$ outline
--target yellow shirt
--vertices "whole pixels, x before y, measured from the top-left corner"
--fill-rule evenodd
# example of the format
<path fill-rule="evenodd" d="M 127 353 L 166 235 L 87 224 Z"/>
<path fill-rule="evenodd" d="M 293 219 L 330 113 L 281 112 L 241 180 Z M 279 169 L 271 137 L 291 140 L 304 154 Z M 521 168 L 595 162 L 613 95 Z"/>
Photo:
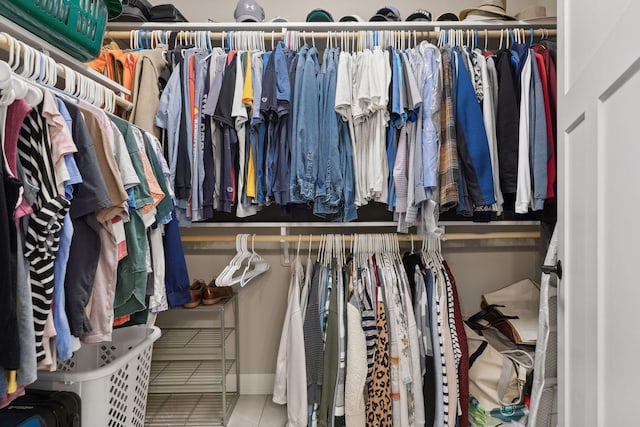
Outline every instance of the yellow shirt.
<path fill-rule="evenodd" d="M 251 51 L 248 51 L 246 58 L 246 70 L 242 98 L 242 102 L 250 107 L 250 111 L 249 115 L 250 117 L 253 104 L 253 89 L 252 74 Z M 250 198 L 256 198 L 256 187 L 255 164 L 253 155 L 253 151 L 249 148 L 249 155 L 247 164 L 246 179 L 246 196 Z"/>

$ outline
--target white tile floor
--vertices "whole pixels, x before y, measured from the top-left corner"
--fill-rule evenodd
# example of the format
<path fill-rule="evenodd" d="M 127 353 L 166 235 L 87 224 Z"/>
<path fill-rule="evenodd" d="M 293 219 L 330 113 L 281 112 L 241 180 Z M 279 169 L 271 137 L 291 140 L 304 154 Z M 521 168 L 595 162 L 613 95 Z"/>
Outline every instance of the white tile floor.
<path fill-rule="evenodd" d="M 274 404 L 270 395 L 241 395 L 231 416 L 227 427 L 284 427 L 287 421 L 286 406 Z"/>

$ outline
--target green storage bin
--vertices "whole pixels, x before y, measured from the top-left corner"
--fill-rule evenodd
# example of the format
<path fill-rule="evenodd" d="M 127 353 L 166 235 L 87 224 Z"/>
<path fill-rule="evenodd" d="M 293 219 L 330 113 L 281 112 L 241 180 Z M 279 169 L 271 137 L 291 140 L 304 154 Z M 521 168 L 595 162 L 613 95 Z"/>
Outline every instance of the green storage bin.
<path fill-rule="evenodd" d="M 85 62 L 96 58 L 100 51 L 106 24 L 108 19 L 107 4 L 102 0 L 0 0 L 0 14 L 64 51 L 80 61 Z"/>

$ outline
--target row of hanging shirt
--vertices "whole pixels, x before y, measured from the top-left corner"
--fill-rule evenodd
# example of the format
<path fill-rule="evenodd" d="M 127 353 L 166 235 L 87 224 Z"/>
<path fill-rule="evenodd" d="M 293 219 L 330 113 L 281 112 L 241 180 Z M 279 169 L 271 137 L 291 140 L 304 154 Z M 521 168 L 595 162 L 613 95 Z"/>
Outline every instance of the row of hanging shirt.
<path fill-rule="evenodd" d="M 292 265 L 287 308 L 278 353 L 273 398 L 274 403 L 287 404 L 288 425 L 297 426 L 445 426 L 469 426 L 468 357 L 466 337 L 453 275 L 440 254 L 439 246 L 436 241 L 418 251 L 401 255 L 396 235 L 356 235 L 349 253 L 341 236 L 328 235 L 324 239 L 314 263 L 310 251 L 304 268 L 299 253 Z"/>
<path fill-rule="evenodd" d="M 330 43 L 323 53 L 305 43 L 298 50 L 289 35 L 271 51 L 189 47 L 168 52 L 171 75 L 161 97 L 155 123 L 167 132 L 167 152 L 182 225 L 214 218 L 216 211 L 235 212 L 240 218 L 256 214 L 263 206 L 275 203 L 288 212 L 309 207 L 316 215 L 346 222 L 357 218 L 357 208 L 372 202 L 384 203 L 394 212 L 401 231 L 416 223 L 426 200 L 435 200 L 442 211 L 454 208 L 460 214 L 469 216 L 485 211 L 502 212 L 505 205 L 519 213 L 540 209 L 555 196 L 555 70 L 553 45 L 516 43 L 495 53 L 452 44 L 461 40 L 440 38 L 438 46 L 425 41 L 409 49 L 382 48 L 387 42 L 371 32 L 362 34 L 360 46 L 351 53 Z"/>
<path fill-rule="evenodd" d="M 156 312 L 189 301 L 188 277 L 168 180 L 169 168 L 163 156 L 161 144 L 153 135 L 97 107 L 53 87 L 56 83 L 44 69 L 27 76 L 42 83 L 27 82 L 10 70 L 28 69 L 26 62 L 21 65 L 12 50 L 13 64 L 0 63 L 3 80 L 0 98 L 1 156 L 3 185 L 0 200 L 0 226 L 3 274 L 0 333 L 2 348 L 0 366 L 10 372 L 8 384 L 0 375 L 0 404 L 6 405 L 37 378 L 37 368 L 55 370 L 58 360 L 68 360 L 83 341 L 89 343 L 110 341 L 114 325 L 128 322 L 132 316 L 150 310 Z M 72 72 L 67 70 L 67 91 Z M 96 104 L 110 103 L 96 99 Z"/>

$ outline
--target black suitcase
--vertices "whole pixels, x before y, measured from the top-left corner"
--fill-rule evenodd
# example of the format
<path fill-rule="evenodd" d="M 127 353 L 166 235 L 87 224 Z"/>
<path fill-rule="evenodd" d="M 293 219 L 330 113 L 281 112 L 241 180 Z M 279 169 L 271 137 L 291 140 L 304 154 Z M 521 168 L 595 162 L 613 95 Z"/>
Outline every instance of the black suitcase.
<path fill-rule="evenodd" d="M 47 391 L 43 390 L 27 389 L 25 395 L 18 398 L 5 408 L 0 409 L 0 427 L 7 427 L 22 426 L 26 427 L 37 426 L 38 416 L 43 423 L 40 425 L 48 427 L 81 427 L 81 405 L 80 398 L 76 393 L 64 391 Z"/>
<path fill-rule="evenodd" d="M 38 415 L 32 415 L 24 413 L 11 413 L 8 412 L 0 414 L 0 426 L 5 427 L 47 427 L 47 426 L 43 418 Z"/>
<path fill-rule="evenodd" d="M 186 18 L 182 14 L 173 4 L 165 4 L 152 7 L 150 21 L 155 22 L 188 22 Z"/>

